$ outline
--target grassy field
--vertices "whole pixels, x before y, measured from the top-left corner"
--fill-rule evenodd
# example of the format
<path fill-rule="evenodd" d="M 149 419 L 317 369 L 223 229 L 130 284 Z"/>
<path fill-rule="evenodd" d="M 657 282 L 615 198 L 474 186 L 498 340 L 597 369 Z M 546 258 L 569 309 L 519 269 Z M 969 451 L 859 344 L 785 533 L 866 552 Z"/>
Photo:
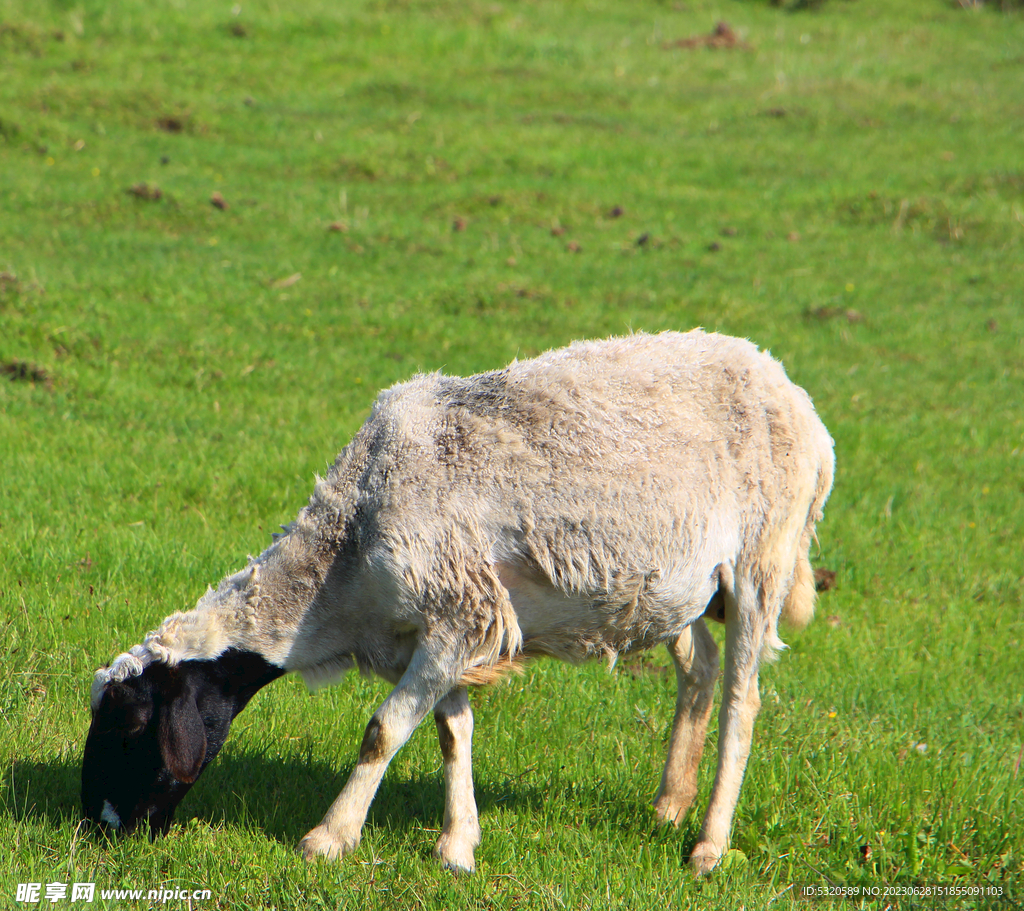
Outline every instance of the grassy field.
<path fill-rule="evenodd" d="M 1024 905 L 1024 560 L 1024 14 L 943 2 L 827 2 L 812 10 L 726 0 L 542 2 L 503 0 L 244 0 L 0 0 L 0 737 L 0 908 L 16 907 L 17 883 L 96 882 L 96 907 L 144 907 L 147 903 L 99 899 L 100 888 L 211 889 L 198 908 L 789 908 L 800 882 L 865 888 L 939 884 L 997 887 L 1013 902 L 946 901 L 941 908 Z M 452 878 L 429 857 L 443 817 L 440 760 L 433 728 L 419 731 L 390 767 L 355 856 L 307 867 L 293 849 L 340 789 L 384 684 L 355 678 L 310 696 L 297 679 L 276 682 L 237 720 L 229 745 L 182 805 L 169 837 L 106 843 L 79 826 L 78 779 L 91 672 L 255 553 L 306 502 L 313 480 L 360 425 L 377 390 L 420 370 L 479 372 L 581 337 L 699 326 L 751 338 L 777 355 L 810 394 L 836 441 L 838 475 L 813 560 L 836 574 L 813 623 L 762 676 L 763 706 L 726 866 L 699 881 L 686 868 L 711 780 L 715 721 L 696 808 L 678 832 L 658 829 L 652 811 L 675 699 L 664 653 L 623 659 L 616 670 L 535 663 L 523 678 L 476 694 L 476 782 L 484 835 L 475 876 Z M 700 40 L 724 19 L 735 39 Z"/>

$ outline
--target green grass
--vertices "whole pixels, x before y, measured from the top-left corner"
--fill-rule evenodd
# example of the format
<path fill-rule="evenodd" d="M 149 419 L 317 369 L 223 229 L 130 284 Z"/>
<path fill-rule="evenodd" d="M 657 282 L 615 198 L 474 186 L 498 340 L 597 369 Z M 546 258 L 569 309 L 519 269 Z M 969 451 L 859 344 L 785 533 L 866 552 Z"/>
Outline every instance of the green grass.
<path fill-rule="evenodd" d="M 800 13 L 752 2 L 373 0 L 202 4 L 191 0 L 0 0 L 0 657 L 0 907 L 13 906 L 17 882 L 97 882 L 97 888 L 211 888 L 210 908 L 791 908 L 795 884 L 990 884 L 1024 904 L 1024 672 L 1021 544 L 1024 528 L 1024 15 L 941 2 L 834 2 Z M 650 670 L 534 664 L 523 679 L 476 694 L 476 782 L 484 832 L 476 876 L 451 878 L 429 857 L 443 813 L 440 761 L 433 730 L 420 730 L 389 769 L 354 857 L 307 866 L 293 850 L 339 790 L 384 683 L 355 679 L 309 696 L 295 679 L 275 683 L 239 718 L 227 748 L 184 802 L 168 838 L 103 843 L 79 827 L 78 774 L 91 672 L 266 545 L 270 531 L 295 516 L 320 472 L 361 423 L 377 389 L 422 370 L 472 373 L 579 338 L 695 325 L 748 337 L 771 349 L 811 395 L 836 441 L 838 473 L 814 562 L 838 573 L 814 623 L 762 677 L 764 699 L 727 867 L 698 882 L 685 867 L 712 779 L 714 722 L 697 807 L 678 832 L 657 829 L 649 802 L 658 784 L 675 696 L 660 652 Z M 726 18 L 750 49 L 674 48 Z M 162 191 L 157 201 L 125 192 L 143 182 Z"/>

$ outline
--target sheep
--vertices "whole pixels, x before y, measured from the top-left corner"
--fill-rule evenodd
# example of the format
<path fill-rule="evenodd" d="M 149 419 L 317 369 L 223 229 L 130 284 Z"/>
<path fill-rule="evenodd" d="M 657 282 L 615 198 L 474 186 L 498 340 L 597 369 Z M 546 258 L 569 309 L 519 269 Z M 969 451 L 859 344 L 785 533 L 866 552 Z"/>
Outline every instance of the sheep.
<path fill-rule="evenodd" d="M 231 721 L 257 690 L 286 672 L 297 671 L 311 688 L 331 682 L 353 667 L 395 684 L 367 725 L 350 779 L 323 818 L 299 843 L 305 858 L 336 858 L 356 850 L 368 809 L 389 761 L 432 709 L 444 762 L 445 820 L 434 853 L 447 869 L 472 872 L 481 835 L 471 773 L 472 714 L 466 687 L 490 683 L 532 658 L 548 656 L 571 662 L 616 656 L 664 643 L 674 663 L 678 692 L 665 769 L 653 804 L 658 820 L 678 826 L 692 805 L 719 666 L 718 649 L 704 618 L 725 624 L 725 666 L 715 782 L 690 863 L 698 874 L 712 870 L 726 849 L 759 705 L 758 665 L 784 647 L 776 629 L 780 617 L 802 626 L 813 616 L 815 589 L 807 553 L 835 471 L 832 441 L 805 392 L 789 380 L 780 364 L 748 341 L 697 330 L 582 342 L 470 378 L 423 374 L 380 393 L 365 423 L 314 489 L 308 503 L 266 550 L 183 613 L 176 613 L 95 676 L 82 775 L 84 814 L 112 830 L 166 832 L 177 804 L 224 743 Z"/>

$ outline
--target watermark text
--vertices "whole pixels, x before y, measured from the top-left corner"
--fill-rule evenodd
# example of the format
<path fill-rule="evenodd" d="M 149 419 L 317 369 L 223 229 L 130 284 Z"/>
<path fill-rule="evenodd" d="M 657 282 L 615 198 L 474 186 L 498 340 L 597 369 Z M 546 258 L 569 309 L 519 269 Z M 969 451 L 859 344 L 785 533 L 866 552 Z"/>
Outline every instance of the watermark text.
<path fill-rule="evenodd" d="M 39 883 L 18 883 L 14 900 L 21 904 L 56 904 L 60 902 L 77 903 L 91 903 L 98 897 L 105 900 L 144 901 L 151 903 L 191 902 L 211 900 L 212 892 L 208 889 L 161 888 L 157 889 L 97 889 L 95 883 L 65 883 L 61 882 Z"/>

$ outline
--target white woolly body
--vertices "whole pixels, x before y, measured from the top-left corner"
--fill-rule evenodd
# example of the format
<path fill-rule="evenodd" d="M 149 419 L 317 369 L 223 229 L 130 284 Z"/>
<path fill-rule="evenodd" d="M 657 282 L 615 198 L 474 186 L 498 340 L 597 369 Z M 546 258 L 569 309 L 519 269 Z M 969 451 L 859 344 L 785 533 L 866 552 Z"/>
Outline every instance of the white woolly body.
<path fill-rule="evenodd" d="M 755 572 L 772 568 L 766 544 L 788 547 L 794 569 L 797 543 L 831 486 L 832 442 L 805 393 L 789 381 L 780 365 L 746 341 L 696 331 L 585 342 L 469 379 L 424 374 L 381 393 L 366 424 L 343 452 L 287 534 L 186 613 L 175 614 L 133 651 L 101 676 L 116 679 L 139 671 L 147 656 L 167 663 L 214 658 L 230 647 L 247 649 L 317 685 L 356 663 L 390 677 L 400 677 L 424 631 L 441 623 L 477 647 L 472 663 L 489 663 L 519 651 L 574 660 L 644 647 L 675 638 L 702 613 L 719 584 L 719 568 L 743 565 Z M 804 505 L 793 529 L 775 528 L 790 503 Z"/>
<path fill-rule="evenodd" d="M 398 679 L 425 631 L 441 624 L 476 648 L 471 663 L 487 664 L 519 651 L 574 660 L 645 647 L 675 638 L 703 612 L 719 584 L 720 566 L 768 574 L 779 561 L 794 569 L 801 533 L 816 519 L 832 482 L 832 442 L 805 393 L 789 381 L 780 365 L 747 341 L 696 331 L 581 343 L 467 379 L 424 374 L 381 393 L 364 427 L 339 457 L 287 534 L 186 613 L 175 614 L 133 651 L 167 663 L 214 658 L 230 647 L 248 649 L 318 685 L 354 664 Z M 781 562 L 765 551 L 774 546 L 791 550 Z M 779 646 L 772 617 L 769 646 Z M 765 579 L 784 589 L 791 579 Z M 142 667 L 129 661 L 125 676 Z"/>
<path fill-rule="evenodd" d="M 491 679 L 511 658 L 547 655 L 573 661 L 667 643 L 676 663 L 680 694 L 668 763 L 656 806 L 660 817 L 678 822 L 692 797 L 718 663 L 717 650 L 701 619 L 715 596 L 728 631 L 719 774 L 694 863 L 705 870 L 724 849 L 758 705 L 756 671 L 761 654 L 782 647 L 775 630 L 780 614 L 803 624 L 812 616 L 814 592 L 807 551 L 833 479 L 833 444 L 805 392 L 789 381 L 781 365 L 747 341 L 698 331 L 581 342 L 496 371 L 464 378 L 425 374 L 380 393 L 366 422 L 316 487 L 308 504 L 272 546 L 184 613 L 175 614 L 96 677 L 94 707 L 108 682 L 141 672 L 144 665 L 216 658 L 229 648 L 254 652 L 316 686 L 354 665 L 399 684 L 372 720 L 356 772 L 324 821 L 302 843 L 308 856 L 351 851 L 383 766 L 431 706 L 454 744 L 445 761 L 455 822 L 446 826 L 438 851 L 448 865 L 470 867 L 478 834 L 467 758 L 472 719 L 462 684 Z"/>

